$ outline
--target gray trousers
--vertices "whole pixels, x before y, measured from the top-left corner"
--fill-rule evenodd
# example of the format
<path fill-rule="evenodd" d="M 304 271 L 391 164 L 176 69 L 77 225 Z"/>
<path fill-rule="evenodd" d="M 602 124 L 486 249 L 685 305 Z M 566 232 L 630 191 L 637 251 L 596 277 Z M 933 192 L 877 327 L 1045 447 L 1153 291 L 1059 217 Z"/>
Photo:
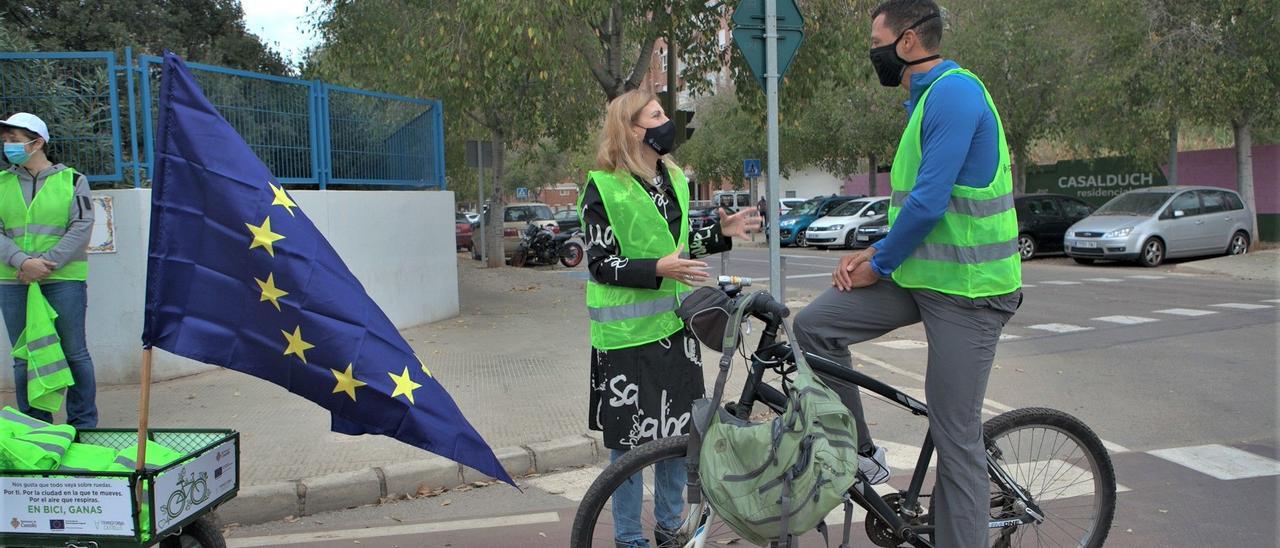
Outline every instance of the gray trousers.
<path fill-rule="evenodd" d="M 931 435 L 937 451 L 937 479 L 933 494 L 935 534 L 934 545 L 940 547 L 976 548 L 987 545 L 987 521 L 989 513 L 989 489 L 982 433 L 982 405 L 1000 333 L 1023 300 L 1021 291 L 995 297 L 972 299 L 926 290 L 907 290 L 886 279 L 866 287 L 843 293 L 832 287 L 795 316 L 793 326 L 800 349 L 853 368 L 849 345 L 873 339 L 901 327 L 923 321 L 929 346 L 925 388 Z M 856 417 L 860 451 L 868 454 L 874 449 L 856 386 L 830 383 Z"/>

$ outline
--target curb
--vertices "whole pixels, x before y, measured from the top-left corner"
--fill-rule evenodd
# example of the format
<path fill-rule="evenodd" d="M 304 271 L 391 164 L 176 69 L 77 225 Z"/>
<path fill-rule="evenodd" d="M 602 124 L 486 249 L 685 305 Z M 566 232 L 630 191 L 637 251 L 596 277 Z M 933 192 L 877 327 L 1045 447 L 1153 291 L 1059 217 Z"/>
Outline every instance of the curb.
<path fill-rule="evenodd" d="M 216 510 L 221 523 L 249 525 L 378 503 L 380 499 L 402 495 L 415 495 L 421 490 L 451 489 L 479 481 L 490 481 L 495 479 L 445 458 L 433 455 L 424 459 L 309 478 L 242 487 L 237 495 Z M 496 450 L 495 454 L 506 471 L 514 478 L 535 473 L 542 474 L 565 468 L 590 465 L 607 457 L 599 433 L 593 432 Z"/>

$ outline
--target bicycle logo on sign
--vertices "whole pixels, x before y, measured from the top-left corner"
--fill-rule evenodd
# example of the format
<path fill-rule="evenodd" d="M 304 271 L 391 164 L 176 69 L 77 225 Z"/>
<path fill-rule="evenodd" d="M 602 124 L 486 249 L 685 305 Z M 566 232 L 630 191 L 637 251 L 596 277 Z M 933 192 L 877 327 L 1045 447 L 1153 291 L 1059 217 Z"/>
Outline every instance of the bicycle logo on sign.
<path fill-rule="evenodd" d="M 169 519 L 177 518 L 193 505 L 199 505 L 208 499 L 210 493 L 207 483 L 207 473 L 203 472 L 186 477 L 185 468 L 179 471 L 179 477 L 176 490 L 170 494 L 166 502 L 161 508 Z"/>

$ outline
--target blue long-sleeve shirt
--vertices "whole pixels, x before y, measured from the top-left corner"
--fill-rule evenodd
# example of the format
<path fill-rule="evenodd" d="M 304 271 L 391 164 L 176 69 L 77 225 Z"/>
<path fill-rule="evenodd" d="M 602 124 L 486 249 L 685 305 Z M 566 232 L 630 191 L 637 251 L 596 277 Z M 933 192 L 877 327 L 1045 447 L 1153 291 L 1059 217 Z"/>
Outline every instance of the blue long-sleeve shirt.
<path fill-rule="evenodd" d="M 926 73 L 911 75 L 910 98 L 904 104 L 909 119 L 925 90 L 933 85 L 922 119 L 921 136 L 922 159 L 914 187 L 903 202 L 891 230 L 885 238 L 874 245 L 877 250 L 871 261 L 872 268 L 880 276 L 888 276 L 911 255 L 946 212 L 953 186 L 957 184 L 973 187 L 984 187 L 993 180 L 999 161 L 999 127 L 979 84 L 971 78 L 955 75 L 937 81 L 944 72 L 960 67 L 954 61 L 946 60 Z"/>

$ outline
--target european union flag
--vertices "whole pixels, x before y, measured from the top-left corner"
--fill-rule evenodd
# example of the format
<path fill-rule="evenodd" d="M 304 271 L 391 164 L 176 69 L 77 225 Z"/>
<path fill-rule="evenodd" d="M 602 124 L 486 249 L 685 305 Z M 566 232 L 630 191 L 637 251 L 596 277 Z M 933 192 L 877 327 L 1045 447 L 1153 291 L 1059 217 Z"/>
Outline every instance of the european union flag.
<path fill-rule="evenodd" d="M 233 369 L 273 382 L 331 411 L 335 432 L 383 434 L 456 461 L 511 483 L 492 451 L 322 235 L 232 127 L 211 104 L 177 55 L 166 52 L 162 76 L 152 205 L 144 343 L 192 359 Z"/>

